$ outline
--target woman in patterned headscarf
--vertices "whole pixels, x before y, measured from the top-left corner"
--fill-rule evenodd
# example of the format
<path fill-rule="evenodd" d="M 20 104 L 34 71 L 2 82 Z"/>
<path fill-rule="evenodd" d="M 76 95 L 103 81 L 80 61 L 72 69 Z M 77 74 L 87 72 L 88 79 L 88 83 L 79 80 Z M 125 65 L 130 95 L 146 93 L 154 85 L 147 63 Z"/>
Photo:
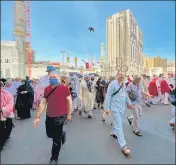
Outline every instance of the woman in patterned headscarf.
<path fill-rule="evenodd" d="M 27 80 L 22 80 L 22 84 L 17 90 L 17 99 L 15 107 L 16 111 L 17 109 L 18 117 L 20 117 L 22 119 L 26 119 L 31 117 L 30 110 L 32 108 L 34 99 L 34 93 L 33 89 Z"/>

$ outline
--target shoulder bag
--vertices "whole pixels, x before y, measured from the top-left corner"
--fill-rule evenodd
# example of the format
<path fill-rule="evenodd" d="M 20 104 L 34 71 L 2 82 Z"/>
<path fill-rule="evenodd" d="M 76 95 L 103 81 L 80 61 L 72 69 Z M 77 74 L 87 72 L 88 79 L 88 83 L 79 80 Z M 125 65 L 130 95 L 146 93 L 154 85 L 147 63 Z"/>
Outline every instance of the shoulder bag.
<path fill-rule="evenodd" d="M 131 89 L 130 93 L 129 91 L 128 94 L 131 101 L 136 101 L 138 97 L 138 94 L 139 86 L 137 86 L 137 92 Z"/>

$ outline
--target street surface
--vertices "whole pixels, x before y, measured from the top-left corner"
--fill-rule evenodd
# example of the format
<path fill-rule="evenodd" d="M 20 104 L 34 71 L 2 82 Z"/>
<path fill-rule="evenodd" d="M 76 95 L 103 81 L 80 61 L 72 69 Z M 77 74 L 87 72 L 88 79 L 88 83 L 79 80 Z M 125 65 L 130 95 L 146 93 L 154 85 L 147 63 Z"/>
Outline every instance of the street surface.
<path fill-rule="evenodd" d="M 67 135 L 67 141 L 62 148 L 58 164 L 129 164 L 175 164 L 175 131 L 171 130 L 168 124 L 168 122 L 172 116 L 171 113 L 171 107 L 164 105 L 154 105 L 150 108 L 143 107 L 143 115 L 140 119 L 140 126 L 143 137 L 138 137 L 133 134 L 131 128 L 128 123 L 126 116 L 130 114 L 130 110 L 127 111 L 124 117 L 124 131 L 128 145 L 132 152 L 131 157 L 127 158 L 121 153 L 118 143 L 110 135 L 111 126 L 110 125 L 110 118 L 109 116 L 105 124 L 101 122 L 101 115 L 102 111 L 98 110 L 94 110 L 94 119 L 88 119 L 84 117 L 79 117 L 78 113 L 74 113 L 72 120 L 66 125 Z M 47 164 L 50 157 L 50 151 L 52 143 L 52 140 L 47 138 L 45 132 L 45 115 L 42 116 L 41 122 L 38 128 L 34 129 L 32 125 L 35 113 L 32 113 L 32 118 L 24 121 L 15 121 L 15 128 L 13 129 L 11 141 L 7 145 L 1 155 L 1 164 Z"/>

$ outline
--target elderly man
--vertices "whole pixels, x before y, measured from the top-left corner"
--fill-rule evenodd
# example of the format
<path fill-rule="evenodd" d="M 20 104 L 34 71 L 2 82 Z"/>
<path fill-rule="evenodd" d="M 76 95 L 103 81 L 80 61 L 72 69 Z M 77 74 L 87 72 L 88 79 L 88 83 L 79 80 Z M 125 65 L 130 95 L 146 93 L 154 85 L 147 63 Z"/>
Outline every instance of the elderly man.
<path fill-rule="evenodd" d="M 69 120 L 71 119 L 72 107 L 72 100 L 69 89 L 64 85 L 61 85 L 60 77 L 60 73 L 57 71 L 52 71 L 50 74 L 49 80 L 50 86 L 46 87 L 44 91 L 44 97 L 43 97 L 37 113 L 34 122 L 34 128 L 35 126 L 36 128 L 40 121 L 40 117 L 41 115 L 44 111 L 46 107 L 48 104 L 45 125 L 46 123 L 46 132 L 48 137 L 53 139 L 52 151 L 51 152 L 52 155 L 50 159 L 50 164 L 57 164 L 58 159 L 61 147 L 61 145 L 65 143 L 66 137 L 64 132 L 63 134 L 63 126 L 65 122 L 66 119 Z"/>
<path fill-rule="evenodd" d="M 132 109 L 132 116 L 128 117 L 127 118 L 129 122 L 130 126 L 131 124 L 133 128 L 133 133 L 137 135 L 138 136 L 142 136 L 141 132 L 139 131 L 138 124 L 139 117 L 142 115 L 142 95 L 145 95 L 146 97 L 150 97 L 150 95 L 148 93 L 144 92 L 142 86 L 140 82 L 141 82 L 141 76 L 137 75 L 136 74 L 133 78 L 135 79 L 128 85 L 127 89 L 126 89 L 128 94 L 131 101 L 134 106 L 134 109 Z"/>
<path fill-rule="evenodd" d="M 66 86 L 68 85 L 68 79 L 69 75 L 68 72 L 64 71 L 62 71 L 61 74 L 61 83 Z"/>
<path fill-rule="evenodd" d="M 93 118 L 92 115 L 92 111 L 94 104 L 92 97 L 93 96 L 92 92 L 93 90 L 93 86 L 91 81 L 90 80 L 90 76 L 86 74 L 85 76 L 84 74 L 84 78 L 81 82 L 80 85 L 79 96 L 78 96 L 81 101 L 81 109 L 79 110 L 79 114 L 81 117 L 83 110 L 86 113 L 88 113 L 88 118 Z"/>
<path fill-rule="evenodd" d="M 106 109 L 105 111 L 108 115 L 111 111 L 111 115 L 113 120 L 113 124 L 112 133 L 116 135 L 117 137 L 118 142 L 120 145 L 122 153 L 127 156 L 129 155 L 130 151 L 128 147 L 124 136 L 122 124 L 123 116 L 126 106 L 125 106 L 127 102 L 128 107 L 132 109 L 133 107 L 129 98 L 126 92 L 126 86 L 124 82 L 124 75 L 123 73 L 119 71 L 117 74 L 117 76 L 116 80 L 114 80 L 109 84 L 108 89 L 106 95 Z"/>
<path fill-rule="evenodd" d="M 113 76 L 109 76 L 108 82 L 107 82 L 105 87 L 104 90 L 104 95 L 106 99 L 107 90 L 110 83 L 114 80 L 115 80 L 115 77 Z M 105 111 L 104 111 L 102 115 L 102 122 L 105 122 L 107 115 Z M 117 136 L 115 135 L 111 135 L 115 137 Z"/>

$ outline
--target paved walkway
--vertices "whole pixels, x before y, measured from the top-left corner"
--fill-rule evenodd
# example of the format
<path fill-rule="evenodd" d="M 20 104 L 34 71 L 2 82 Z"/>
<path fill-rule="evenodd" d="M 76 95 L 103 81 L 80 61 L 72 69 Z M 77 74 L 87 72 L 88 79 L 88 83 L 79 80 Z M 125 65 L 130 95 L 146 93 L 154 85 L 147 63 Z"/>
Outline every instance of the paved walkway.
<path fill-rule="evenodd" d="M 141 132 L 143 133 L 143 137 L 138 137 L 132 133 L 131 129 L 125 117 L 131 113 L 128 109 L 124 117 L 124 130 L 127 141 L 132 152 L 131 158 L 127 158 L 120 152 L 120 148 L 116 140 L 109 135 L 111 127 L 110 124 L 110 118 L 108 118 L 106 123 L 101 123 L 101 111 L 97 109 L 94 113 L 94 119 L 88 119 L 84 117 L 79 117 L 78 114 L 74 114 L 72 120 L 67 125 L 67 141 L 61 151 L 59 164 L 130 164 L 169 164 L 175 164 L 175 131 L 171 130 L 168 125 L 168 121 L 171 117 L 171 106 L 157 105 L 150 108 L 144 108 L 140 123 Z M 31 126 L 34 118 L 34 113 L 32 113 L 32 118 L 24 121 L 15 121 L 15 127 L 12 133 L 12 139 L 4 149 L 1 155 L 1 164 L 47 164 L 50 157 L 50 150 L 52 143 L 52 141 L 46 137 L 44 124 L 45 118 L 45 114 L 42 117 L 40 126 L 36 129 Z"/>

